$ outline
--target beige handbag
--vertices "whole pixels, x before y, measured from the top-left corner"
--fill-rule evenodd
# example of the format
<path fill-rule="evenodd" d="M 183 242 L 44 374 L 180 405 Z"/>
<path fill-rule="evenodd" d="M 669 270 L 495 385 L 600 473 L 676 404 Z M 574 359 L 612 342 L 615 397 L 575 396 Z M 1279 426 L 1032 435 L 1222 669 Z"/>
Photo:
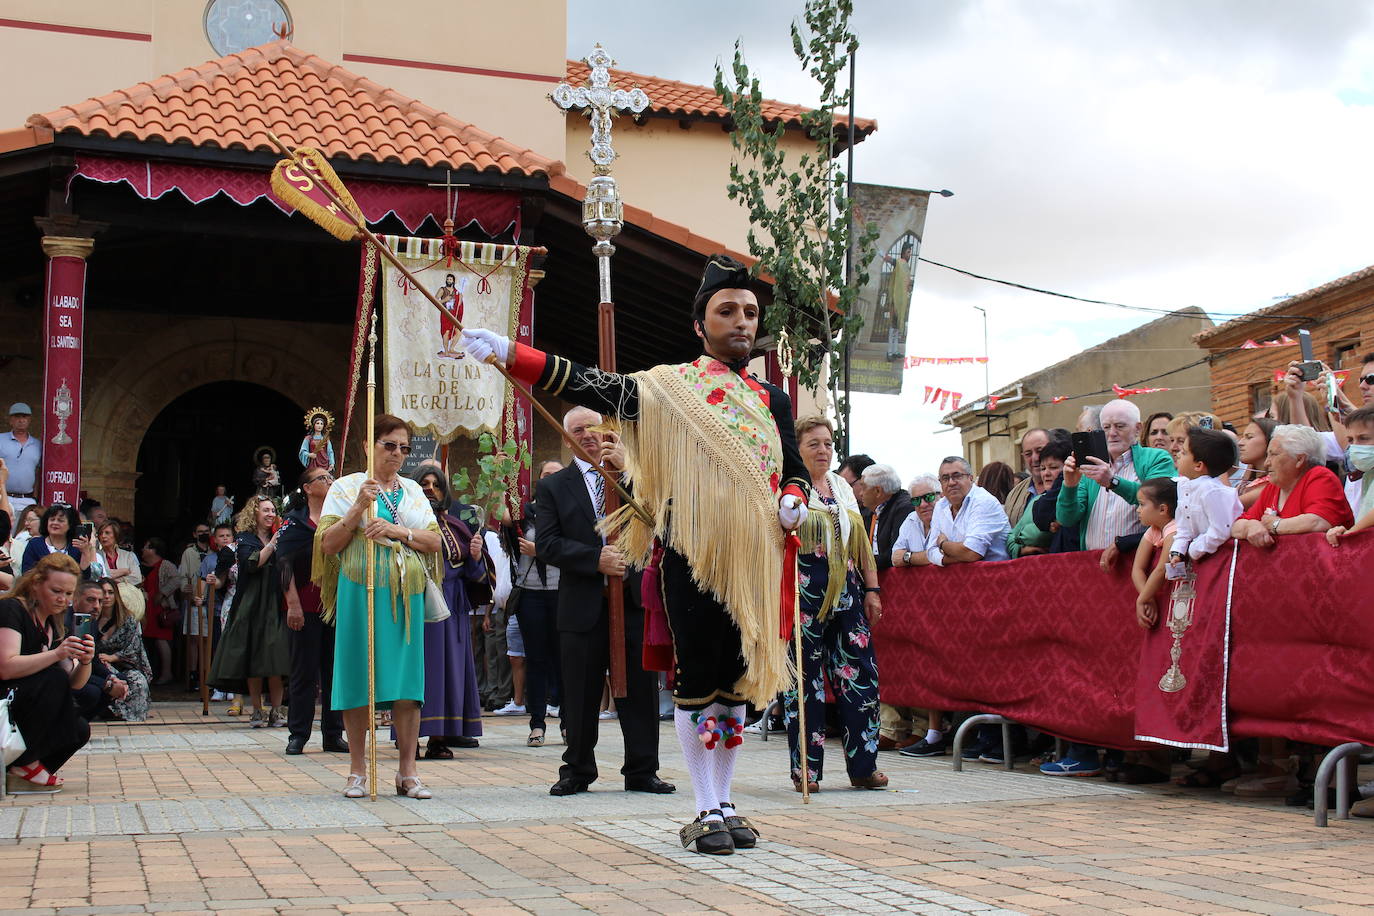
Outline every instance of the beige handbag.
<path fill-rule="evenodd" d="M 146 594 L 143 589 L 124 580 L 120 580 L 116 585 L 120 599 L 127 611 L 141 623 L 146 613 Z"/>

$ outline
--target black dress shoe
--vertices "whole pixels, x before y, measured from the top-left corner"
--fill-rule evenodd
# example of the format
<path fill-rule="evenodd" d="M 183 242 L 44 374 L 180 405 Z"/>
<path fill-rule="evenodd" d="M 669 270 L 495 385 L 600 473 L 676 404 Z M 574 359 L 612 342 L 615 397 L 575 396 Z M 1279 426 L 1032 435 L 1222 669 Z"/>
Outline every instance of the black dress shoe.
<path fill-rule="evenodd" d="M 648 778 L 625 782 L 625 791 L 632 791 L 656 794 L 670 794 L 676 792 L 676 786 L 662 780 L 655 775 Z"/>
<path fill-rule="evenodd" d="M 587 781 L 574 777 L 567 777 L 559 780 L 550 788 L 549 794 L 553 796 L 568 796 L 587 791 L 589 784 Z"/>
<path fill-rule="evenodd" d="M 306 738 L 292 736 L 288 740 L 285 751 L 285 755 L 303 755 Z"/>
<path fill-rule="evenodd" d="M 446 739 L 446 743 L 449 747 L 468 748 L 475 748 L 479 747 L 479 741 L 476 737 L 462 736 L 457 736 Z"/>
<path fill-rule="evenodd" d="M 349 753 L 349 746 L 343 738 L 335 739 L 324 739 L 322 743 L 322 748 L 324 752 L 339 753 Z"/>
<path fill-rule="evenodd" d="M 684 848 L 695 844 L 695 852 L 711 855 L 732 855 L 736 848 L 730 830 L 722 820 L 703 820 L 709 813 L 721 817 L 721 813 L 718 809 L 711 812 L 701 812 L 695 821 L 680 829 L 680 838 Z"/>

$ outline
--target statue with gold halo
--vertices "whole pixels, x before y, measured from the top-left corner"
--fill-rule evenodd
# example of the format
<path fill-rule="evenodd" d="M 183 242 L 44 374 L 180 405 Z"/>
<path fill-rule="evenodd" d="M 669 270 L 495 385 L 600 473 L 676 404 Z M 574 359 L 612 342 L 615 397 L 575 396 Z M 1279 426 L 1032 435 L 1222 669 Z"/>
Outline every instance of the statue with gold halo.
<path fill-rule="evenodd" d="M 304 416 L 307 433 L 302 442 L 299 452 L 299 459 L 304 468 L 317 467 L 331 471 L 335 464 L 335 455 L 330 438 L 334 421 L 331 413 L 321 407 L 313 407 Z"/>

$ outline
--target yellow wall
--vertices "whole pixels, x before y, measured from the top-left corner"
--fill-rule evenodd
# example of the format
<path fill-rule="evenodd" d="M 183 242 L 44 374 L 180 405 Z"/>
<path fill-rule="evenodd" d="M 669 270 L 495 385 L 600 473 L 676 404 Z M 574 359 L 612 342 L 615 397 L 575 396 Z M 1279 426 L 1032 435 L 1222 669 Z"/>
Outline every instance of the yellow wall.
<path fill-rule="evenodd" d="M 286 0 L 293 20 L 295 46 L 556 160 L 563 155 L 564 128 L 561 115 L 545 97 L 554 83 L 345 61 L 349 54 L 563 77 L 565 72 L 566 10 L 563 0 L 523 0 L 520 17 L 492 15 L 493 8 L 467 0 L 411 0 L 397 16 L 397 6 L 358 0 Z M 19 127 L 30 114 L 43 113 L 218 57 L 203 32 L 204 0 L 0 0 L 0 18 L 33 22 L 151 34 L 152 42 L 0 27 L 0 85 L 7 87 L 0 99 L 0 130 Z"/>

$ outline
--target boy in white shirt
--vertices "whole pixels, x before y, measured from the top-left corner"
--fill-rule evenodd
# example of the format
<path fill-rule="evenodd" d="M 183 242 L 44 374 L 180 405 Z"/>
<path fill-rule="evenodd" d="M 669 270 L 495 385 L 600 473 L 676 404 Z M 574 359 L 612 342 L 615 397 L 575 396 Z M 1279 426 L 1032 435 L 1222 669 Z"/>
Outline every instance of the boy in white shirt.
<path fill-rule="evenodd" d="M 1169 579 L 1183 578 L 1182 562 L 1186 559 L 1197 560 L 1210 554 L 1231 538 L 1231 527 L 1244 511 L 1236 491 L 1222 479 L 1237 462 L 1237 446 L 1223 431 L 1191 427 L 1176 459 L 1176 467 L 1181 476 L 1178 483 L 1177 529 L 1169 555 L 1171 568 Z"/>

